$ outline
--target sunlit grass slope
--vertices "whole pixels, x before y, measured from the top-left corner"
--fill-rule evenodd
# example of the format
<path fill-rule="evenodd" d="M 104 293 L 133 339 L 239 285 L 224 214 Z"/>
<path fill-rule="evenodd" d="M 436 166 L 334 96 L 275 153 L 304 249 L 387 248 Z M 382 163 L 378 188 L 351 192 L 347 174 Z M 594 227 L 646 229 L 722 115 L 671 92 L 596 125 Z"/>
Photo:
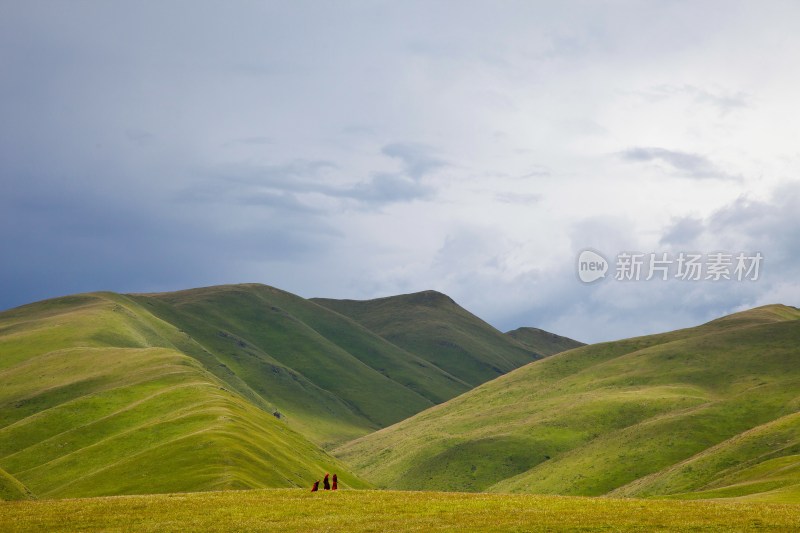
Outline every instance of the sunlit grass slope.
<path fill-rule="evenodd" d="M 0 469 L 0 500 L 19 500 L 28 499 L 33 496 L 30 492 L 22 483 L 2 469 Z"/>
<path fill-rule="evenodd" d="M 759 530 L 781 532 L 796 531 L 800 522 L 800 505 L 756 504 L 710 501 L 678 501 L 542 496 L 523 494 L 485 494 L 349 490 L 312 493 L 295 489 L 274 489 L 242 492 L 231 491 L 196 494 L 141 496 L 20 502 L 0 502 L 0 531 L 103 531 L 174 532 L 197 531 L 278 531 L 282 532 L 337 531 L 638 531 L 715 531 L 723 532 Z"/>
<path fill-rule="evenodd" d="M 213 287 L 161 294 L 135 296 L 136 301 L 160 318 L 178 327 L 196 340 L 201 349 L 184 348 L 216 375 L 242 394 L 274 407 L 288 419 L 288 423 L 322 445 L 344 441 L 396 422 L 469 389 L 469 385 L 421 358 L 397 347 L 348 318 L 303 298 L 262 284 Z"/>
<path fill-rule="evenodd" d="M 800 411 L 769 422 L 742 433 L 671 467 L 618 489 L 614 494 L 645 496 L 671 493 L 672 497 L 688 499 L 734 497 L 741 499 L 793 502 L 800 502 Z"/>
<path fill-rule="evenodd" d="M 336 453 L 370 481 L 390 488 L 549 493 L 553 494 L 698 497 L 736 496 L 781 501 L 798 501 L 797 457 L 800 452 L 800 310 L 784 306 L 768 306 L 726 317 L 696 328 L 579 348 L 537 361 L 405 421 L 342 446 Z"/>
<path fill-rule="evenodd" d="M 450 297 L 435 291 L 422 292 L 363 301 L 349 300 L 312 299 L 317 303 L 349 317 L 396 345 L 419 356 L 473 387 L 539 358 L 547 354 L 538 353 L 511 337 L 504 334 L 458 305 Z"/>
<path fill-rule="evenodd" d="M 280 420 L 251 403 L 178 348 L 198 344 L 175 327 L 158 319 L 128 297 L 103 293 L 62 298 L 25 306 L 0 315 L 0 466 L 39 497 L 58 497 L 308 485 L 324 471 L 338 471 L 345 485 L 364 486 L 345 467 Z"/>

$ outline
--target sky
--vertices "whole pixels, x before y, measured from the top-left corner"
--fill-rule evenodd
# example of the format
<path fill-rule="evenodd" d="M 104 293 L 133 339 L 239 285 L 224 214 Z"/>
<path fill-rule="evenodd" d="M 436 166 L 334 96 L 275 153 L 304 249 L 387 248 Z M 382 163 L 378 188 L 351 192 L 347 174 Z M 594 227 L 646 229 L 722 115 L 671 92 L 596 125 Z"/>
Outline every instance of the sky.
<path fill-rule="evenodd" d="M 735 311 L 772 303 L 800 306 L 800 68 L 800 6 L 797 2 L 677 1 L 298 1 L 0 1 L 0 310 L 64 294 L 93 291 L 155 292 L 229 283 L 262 282 L 303 296 L 364 299 L 429 289 L 439 290 L 502 331 L 533 325 L 590 343 L 692 326 Z M 679 278 L 677 269 L 651 279 L 623 279 L 621 253 L 676 261 L 681 252 L 700 254 L 704 269 L 700 280 Z M 608 262 L 606 276 L 585 284 L 578 275 L 578 254 L 590 248 Z M 729 279 L 706 279 L 712 254 L 731 257 Z M 736 256 L 757 257 L 758 271 L 736 280 Z"/>

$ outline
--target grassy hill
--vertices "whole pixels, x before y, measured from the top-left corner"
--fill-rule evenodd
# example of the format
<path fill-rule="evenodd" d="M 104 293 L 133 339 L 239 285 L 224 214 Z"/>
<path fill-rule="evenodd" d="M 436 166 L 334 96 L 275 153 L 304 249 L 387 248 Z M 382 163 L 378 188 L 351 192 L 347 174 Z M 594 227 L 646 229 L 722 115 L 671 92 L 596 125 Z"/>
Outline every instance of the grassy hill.
<path fill-rule="evenodd" d="M 121 295 L 110 293 L 85 294 L 45 301 L 0 313 L 0 467 L 41 497 L 80 496 L 308 485 L 324 471 L 338 471 L 345 486 L 368 486 L 323 450 L 389 425 L 468 390 L 471 384 L 418 354 L 398 346 L 359 323 L 327 307 L 265 285 L 231 285 L 160 294 Z M 510 369 L 535 356 L 520 345 L 490 330 L 480 347 L 482 360 Z M 431 331 L 424 342 L 433 345 L 450 337 Z M 456 306 L 452 313 L 479 321 Z M 498 342 L 496 354 L 489 341 Z"/>
<path fill-rule="evenodd" d="M 172 293 L 132 296 L 135 300 L 157 317 L 180 328 L 201 347 L 182 347 L 219 378 L 254 402 L 274 408 L 303 434 L 326 447 L 391 424 L 467 390 L 464 383 L 424 360 L 395 346 L 349 319 L 307 300 L 278 289 L 261 285 L 238 285 L 197 289 Z"/>
<path fill-rule="evenodd" d="M 394 344 L 437 366 L 465 383 L 464 391 L 499 376 L 545 355 L 534 351 L 524 344 L 502 333 L 458 305 L 449 297 L 434 290 L 363 301 L 349 300 L 314 299 L 316 303 L 349 317 Z"/>
<path fill-rule="evenodd" d="M 2 469 L 0 469 L 0 501 L 21 500 L 29 499 L 33 496 L 28 489 L 20 482 L 15 478 Z"/>
<path fill-rule="evenodd" d="M 334 531 L 476 531 L 616 531 L 715 531 L 722 532 L 758 530 L 787 532 L 796 531 L 800 518 L 800 505 L 790 505 L 711 501 L 679 501 L 548 496 L 524 494 L 484 494 L 358 490 L 313 493 L 296 489 L 267 490 L 52 500 L 25 502 L 0 502 L 0 530 L 21 532 L 102 531 L 182 532 L 187 531 L 279 531 L 283 532 Z"/>
<path fill-rule="evenodd" d="M 577 348 L 528 365 L 400 423 L 342 446 L 335 452 L 367 479 L 383 487 L 414 489 L 529 492 L 577 495 L 670 496 L 688 498 L 703 496 L 732 496 L 781 501 L 798 501 L 800 438 L 800 310 L 784 306 L 766 306 L 713 321 L 697 328 Z"/>
<path fill-rule="evenodd" d="M 282 421 L 245 399 L 180 348 L 193 347 L 186 352 L 201 350 L 201 345 L 174 326 L 156 318 L 133 299 L 113 294 L 90 294 L 51 300 L 0 313 L 0 466 L 40 497 L 61 497 L 308 485 L 324 471 L 338 471 L 345 486 L 366 486 L 344 466 Z"/>
<path fill-rule="evenodd" d="M 586 345 L 584 343 L 533 327 L 522 327 L 505 333 L 509 336 L 539 354 L 546 356 L 551 355 Z"/>

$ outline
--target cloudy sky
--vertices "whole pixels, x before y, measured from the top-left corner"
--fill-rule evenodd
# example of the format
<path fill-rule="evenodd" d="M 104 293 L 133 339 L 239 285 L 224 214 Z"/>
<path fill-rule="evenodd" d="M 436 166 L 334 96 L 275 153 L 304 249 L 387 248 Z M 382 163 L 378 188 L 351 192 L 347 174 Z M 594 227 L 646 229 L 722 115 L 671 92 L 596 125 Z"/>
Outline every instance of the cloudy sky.
<path fill-rule="evenodd" d="M 427 289 L 440 290 L 502 330 L 533 325 L 590 342 L 689 326 L 732 311 L 767 303 L 800 304 L 800 68 L 800 5 L 796 2 L 675 1 L 653 2 L 285 1 L 33 1 L 0 2 L 0 310 L 56 295 L 95 290 L 158 291 L 226 283 L 263 282 L 309 297 L 368 298 Z M 758 280 L 614 280 L 619 252 L 678 253 L 762 253 Z M 607 277 L 586 285 L 576 276 L 577 256 L 586 247 L 600 252 L 610 263 Z"/>

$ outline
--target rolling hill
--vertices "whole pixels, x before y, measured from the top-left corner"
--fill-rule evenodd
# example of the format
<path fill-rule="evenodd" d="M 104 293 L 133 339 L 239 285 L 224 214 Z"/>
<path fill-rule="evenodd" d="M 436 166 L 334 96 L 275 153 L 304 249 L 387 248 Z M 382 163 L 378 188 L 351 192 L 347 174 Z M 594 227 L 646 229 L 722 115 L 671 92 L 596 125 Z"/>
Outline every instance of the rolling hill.
<path fill-rule="evenodd" d="M 468 385 L 465 390 L 490 380 L 548 354 L 536 352 L 526 345 L 504 334 L 461 307 L 446 295 L 435 291 L 422 292 L 363 301 L 349 300 L 313 299 L 314 302 L 349 317 L 390 342 L 437 366 Z"/>
<path fill-rule="evenodd" d="M 0 501 L 7 501 L 31 499 L 32 495 L 28 489 L 20 482 L 15 478 L 2 469 L 0 469 Z"/>
<path fill-rule="evenodd" d="M 25 306 L 0 314 L 0 466 L 40 497 L 61 497 L 308 485 L 324 471 L 337 471 L 346 486 L 367 486 L 340 463 L 282 421 L 243 398 L 178 347 L 195 342 L 175 327 L 159 320 L 128 297 L 105 293 L 62 298 Z"/>
<path fill-rule="evenodd" d="M 365 478 L 383 488 L 546 493 L 572 495 L 665 496 L 684 498 L 733 496 L 774 501 L 800 501 L 800 310 L 776 304 L 736 314 L 694 328 L 578 348 L 532 363 L 400 423 L 344 445 L 334 452 Z"/>
<path fill-rule="evenodd" d="M 157 317 L 180 328 L 203 349 L 183 348 L 234 389 L 258 403 L 278 412 L 294 427 L 319 444 L 328 446 L 391 424 L 467 390 L 467 386 L 438 368 L 398 348 L 347 318 L 290 293 L 262 285 L 239 285 L 196 289 L 172 293 L 132 296 L 135 300 Z"/>
<path fill-rule="evenodd" d="M 80 496 L 309 485 L 323 471 L 338 471 L 345 487 L 369 486 L 323 450 L 389 425 L 471 389 L 471 384 L 412 351 L 404 349 L 340 313 L 281 290 L 262 285 L 232 285 L 158 294 L 123 295 L 102 292 L 57 298 L 0 313 L 0 466 L 4 470 L 3 487 L 14 487 L 14 478 L 42 497 Z M 536 357 L 533 353 L 498 334 L 498 349 L 485 345 L 484 362 L 508 370 Z M 432 346 L 446 338 L 432 330 L 426 342 Z M 475 319 L 474 324 L 493 334 L 493 328 Z M 508 361 L 509 345 L 517 359 Z"/>

